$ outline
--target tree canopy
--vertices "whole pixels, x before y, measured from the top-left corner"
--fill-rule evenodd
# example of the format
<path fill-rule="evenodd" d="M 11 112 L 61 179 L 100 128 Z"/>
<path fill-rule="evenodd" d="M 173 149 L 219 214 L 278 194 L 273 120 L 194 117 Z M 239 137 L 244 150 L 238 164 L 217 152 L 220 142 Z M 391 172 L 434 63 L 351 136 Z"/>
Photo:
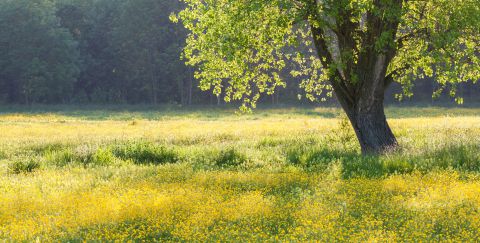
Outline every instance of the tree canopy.
<path fill-rule="evenodd" d="M 348 75 L 349 66 L 342 67 L 343 62 L 359 56 L 359 50 L 349 51 L 343 45 L 328 45 L 335 50 L 334 63 L 324 66 L 318 55 L 311 28 L 314 16 L 307 1 L 188 1 L 168 0 L 164 1 L 142 0 L 0 0 L 0 104 L 67 103 L 81 104 L 90 103 L 154 104 L 169 103 L 186 105 L 193 104 L 222 104 L 224 99 L 238 105 L 245 100 L 245 108 L 257 103 L 296 105 L 316 104 L 316 100 L 327 100 L 330 104 L 335 103 L 329 77 L 337 75 L 335 65 Z M 420 2 L 413 2 L 418 8 L 402 26 L 415 25 L 416 30 L 403 38 L 417 39 L 402 42 L 403 47 L 390 64 L 388 73 L 397 80 L 387 92 L 387 102 L 396 102 L 393 94 L 404 92 L 400 98 L 407 102 L 450 103 L 453 99 L 447 96 L 449 92 L 465 97 L 465 101 L 480 101 L 480 86 L 475 86 L 474 61 L 469 54 L 476 51 L 472 39 L 460 40 L 451 32 L 439 39 L 439 33 L 461 28 L 464 33 L 475 33 L 475 2 L 463 2 L 459 5 L 447 2 L 431 2 L 423 8 Z M 353 25 L 368 19 L 361 12 L 372 8 L 370 1 L 324 1 L 319 13 L 332 15 L 340 11 L 351 11 Z M 200 82 L 193 77 L 193 67 L 187 67 L 180 57 L 188 33 L 184 27 L 168 20 L 169 15 L 184 8 L 188 10 L 182 14 L 198 32 L 190 41 L 195 48 L 188 47 L 183 57 L 197 67 L 202 81 L 200 85 L 204 90 L 213 88 L 216 92 L 202 92 L 198 87 Z M 339 14 L 336 19 L 321 17 L 318 24 L 329 25 L 340 23 L 342 18 Z M 324 34 L 335 39 L 337 29 L 332 27 Z M 441 58 L 448 59 L 450 65 L 429 65 L 434 61 L 441 63 Z M 361 31 L 354 34 L 355 45 L 360 46 Z M 436 47 L 453 40 L 447 51 Z M 428 14 L 442 18 L 438 25 Z M 432 100 L 432 90 L 439 95 L 439 99 Z M 343 34 L 339 40 L 345 41 L 348 35 Z M 453 60 L 460 60 L 460 64 L 451 65 Z M 457 82 L 462 80 L 472 79 L 466 83 Z M 469 74 L 455 77 L 460 72 Z M 360 30 L 366 30 L 365 21 Z M 455 57 L 450 58 L 444 53 L 449 53 Z M 202 4 L 209 7 L 197 9 Z M 432 4 L 442 7 L 434 9 Z M 419 38 L 431 40 L 427 43 Z M 407 61 L 416 66 L 406 65 Z M 469 41 L 470 49 L 465 49 Z M 470 59 L 460 58 L 468 55 Z"/>
<path fill-rule="evenodd" d="M 61 102 L 63 98 L 63 93 L 69 93 L 72 89 L 79 71 L 78 66 L 78 52 L 76 48 L 76 43 L 71 35 L 67 30 L 60 27 L 54 13 L 56 8 L 50 1 L 30 0 L 5 0 L 0 2 L 0 89 L 8 91 L 5 98 L 10 101 L 23 100 L 26 104 L 34 101 L 53 102 Z"/>
<path fill-rule="evenodd" d="M 274 92 L 276 86 L 285 86 L 285 82 L 279 74 L 286 66 L 286 62 L 293 61 L 297 67 L 290 73 L 295 77 L 302 77 L 301 85 L 307 92 L 309 98 L 313 99 L 325 91 L 333 91 L 350 119 L 364 152 L 378 152 L 398 145 L 386 121 L 383 109 L 384 94 L 390 84 L 395 81 L 403 85 L 404 95 L 411 95 L 412 82 L 418 78 L 435 76 L 440 86 L 439 92 L 449 85 L 451 95 L 456 96 L 456 84 L 470 80 L 475 82 L 480 79 L 479 53 L 480 47 L 480 0 L 428 0 L 422 1 L 398 0 L 185 0 L 187 7 L 177 15 L 170 16 L 173 21 L 181 20 L 185 27 L 190 31 L 184 53 L 188 64 L 197 66 L 196 76 L 204 89 L 212 89 L 218 94 L 224 91 L 226 101 L 242 100 L 244 110 L 254 107 L 261 94 Z"/>
<path fill-rule="evenodd" d="M 190 100 L 193 80 L 190 69 L 179 59 L 185 38 L 185 29 L 170 22 L 168 17 L 172 11 L 179 11 L 180 5 L 179 1 L 127 0 L 0 0 L 0 103 L 26 104 L 39 103 L 160 103 L 174 103 L 187 104 Z"/>
<path fill-rule="evenodd" d="M 311 98 L 325 90 L 331 90 L 331 79 L 339 79 L 344 89 L 354 90 L 360 89 L 363 83 L 357 73 L 366 63 L 371 53 L 384 54 L 389 64 L 385 72 L 390 81 L 396 81 L 404 86 L 406 95 L 410 95 L 411 82 L 419 78 L 435 76 L 438 83 L 444 87 L 448 84 L 453 84 L 452 95 L 455 95 L 455 84 L 471 80 L 476 82 L 480 77 L 479 67 L 480 31 L 480 1 L 476 0 L 449 1 L 445 0 L 409 1 L 391 0 L 275 0 L 271 1 L 257 0 L 185 0 L 188 7 L 177 15 L 190 32 L 184 54 L 189 64 L 197 66 L 199 70 L 195 76 L 201 80 L 201 86 L 206 89 L 212 87 L 216 93 L 225 92 L 227 100 L 243 99 L 246 105 L 254 105 L 260 94 L 273 92 L 276 86 L 285 86 L 284 80 L 280 79 L 279 72 L 286 67 L 286 60 L 294 60 L 297 68 L 290 73 L 294 76 L 303 76 L 303 86 Z M 314 50 L 313 42 L 322 42 L 317 46 L 323 46 L 326 50 Z M 297 51 L 299 47 L 308 50 L 306 53 Z M 173 21 L 178 21 L 177 16 L 172 16 Z"/>

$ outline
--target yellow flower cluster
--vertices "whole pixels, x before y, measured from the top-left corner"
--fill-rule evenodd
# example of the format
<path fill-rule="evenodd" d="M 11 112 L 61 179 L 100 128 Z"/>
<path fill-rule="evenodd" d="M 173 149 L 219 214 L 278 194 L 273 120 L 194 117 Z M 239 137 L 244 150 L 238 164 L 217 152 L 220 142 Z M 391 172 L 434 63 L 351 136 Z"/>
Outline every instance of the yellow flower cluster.
<path fill-rule="evenodd" d="M 318 108 L 312 114 L 303 114 L 290 110 L 278 110 L 260 115 L 237 116 L 222 113 L 215 119 L 196 114 L 174 114 L 159 121 L 142 119 L 134 123 L 120 119 L 127 114 L 115 114 L 121 118 L 97 120 L 74 115 L 70 116 L 54 114 L 36 115 L 14 114 L 0 115 L 0 241 L 148 241 L 328 241 L 374 242 L 407 241 L 469 241 L 480 238 L 480 178 L 475 170 L 475 152 L 468 151 L 470 171 L 446 169 L 380 176 L 347 178 L 342 175 L 342 163 L 336 161 L 323 171 L 307 170 L 285 162 L 285 147 L 296 141 L 306 141 L 306 146 L 313 144 L 337 127 L 338 119 L 320 117 L 316 114 L 337 114 L 339 110 Z M 247 165 L 221 168 L 187 160 L 165 165 L 145 165 L 129 163 L 90 167 L 73 165 L 41 168 L 29 173 L 12 174 L 6 169 L 9 163 L 20 155 L 41 158 L 40 152 L 64 146 L 109 145 L 131 140 L 151 141 L 164 144 L 194 155 L 200 151 L 229 146 L 242 149 L 248 158 Z M 399 108 L 388 111 L 397 117 L 391 123 L 402 145 L 414 155 L 445 146 L 446 141 L 455 144 L 480 144 L 480 118 L 468 110 L 459 111 L 471 116 L 442 117 L 416 117 Z M 424 114 L 429 111 L 422 109 L 415 114 Z"/>
<path fill-rule="evenodd" d="M 127 183 L 122 178 L 124 172 L 139 173 L 137 169 L 125 170 L 108 182 L 102 182 L 100 175 L 83 176 L 81 171 L 58 172 L 49 171 L 2 181 L 0 203 L 0 239 L 27 241 L 37 239 L 42 241 L 67 240 L 147 240 L 228 241 L 245 239 L 249 240 L 350 241 L 417 241 L 444 240 L 463 241 L 480 237 L 480 211 L 480 182 L 476 179 L 460 179 L 456 172 L 441 172 L 424 175 L 398 175 L 383 179 L 360 179 L 344 180 L 323 175 L 294 172 L 276 174 L 263 172 L 206 172 L 190 174 L 187 180 L 162 182 L 162 170 L 156 175 Z"/>

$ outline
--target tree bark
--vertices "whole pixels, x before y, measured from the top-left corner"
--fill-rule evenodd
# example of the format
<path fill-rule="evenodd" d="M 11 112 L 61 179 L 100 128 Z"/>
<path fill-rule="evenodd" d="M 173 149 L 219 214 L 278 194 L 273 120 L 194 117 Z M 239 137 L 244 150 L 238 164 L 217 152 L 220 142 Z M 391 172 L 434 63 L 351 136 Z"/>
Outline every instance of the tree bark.
<path fill-rule="evenodd" d="M 323 67 L 331 72 L 330 81 L 338 100 L 348 116 L 357 136 L 363 154 L 379 154 L 396 148 L 398 143 L 387 122 L 384 111 L 384 94 L 393 77 L 386 74 L 387 70 L 397 51 L 395 43 L 382 44 L 380 40 L 386 36 L 391 36 L 394 40 L 400 23 L 400 18 L 392 17 L 387 15 L 388 10 L 394 8 L 402 9 L 403 0 L 384 1 L 377 0 L 373 1 L 374 10 L 367 11 L 362 19 L 364 23 L 355 23 L 351 21 L 352 12 L 345 8 L 339 8 L 336 18 L 323 13 L 314 13 L 315 20 L 328 21 L 329 25 L 320 26 L 310 24 L 314 44 Z M 360 36 L 359 44 L 355 38 L 358 28 L 366 30 Z M 317 8 L 324 1 L 311 1 L 312 9 Z M 330 25 L 336 26 L 337 30 L 332 29 Z M 352 58 L 356 52 L 357 58 Z M 341 18 L 345 21 L 336 21 Z M 345 55 L 341 53 L 348 53 L 351 55 Z"/>
<path fill-rule="evenodd" d="M 185 86 L 185 81 L 181 78 L 179 78 L 178 81 L 178 90 L 180 98 L 180 104 L 183 106 L 185 106 L 187 102 L 186 103 Z"/>
<path fill-rule="evenodd" d="M 361 148 L 363 154 L 381 154 L 395 149 L 399 145 L 386 119 L 384 111 L 383 100 L 381 101 L 375 102 L 367 109 L 360 109 L 356 107 L 352 107 L 346 111 L 350 121 L 353 127 Z"/>
<path fill-rule="evenodd" d="M 189 81 L 188 92 L 188 96 L 187 103 L 188 105 L 192 105 L 192 101 L 193 85 L 193 73 L 191 73 L 190 76 Z"/>
<path fill-rule="evenodd" d="M 339 87 L 335 81 L 331 82 L 338 100 L 349 119 L 355 132 L 356 136 L 358 140 L 363 154 L 381 154 L 393 150 L 398 147 L 398 143 L 387 121 L 384 110 L 384 100 L 385 86 L 382 78 L 378 78 L 383 82 L 364 82 L 366 90 L 361 92 L 352 98 L 352 96 Z"/>

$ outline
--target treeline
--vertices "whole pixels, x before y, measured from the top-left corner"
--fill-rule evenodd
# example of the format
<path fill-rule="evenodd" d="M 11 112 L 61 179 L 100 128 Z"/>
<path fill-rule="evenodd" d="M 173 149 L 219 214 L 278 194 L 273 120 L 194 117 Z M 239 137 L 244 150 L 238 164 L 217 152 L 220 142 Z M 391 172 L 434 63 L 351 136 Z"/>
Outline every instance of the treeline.
<path fill-rule="evenodd" d="M 0 103 L 17 104 L 43 103 L 47 104 L 62 103 L 146 103 L 157 104 L 161 103 L 196 104 L 217 104 L 222 102 L 222 98 L 199 90 L 197 81 L 193 78 L 193 69 L 186 66 L 179 57 L 185 41 L 186 33 L 182 26 L 171 23 L 168 16 L 182 7 L 178 0 L 0 0 Z M 298 101 L 297 94 L 302 92 L 297 82 L 287 82 L 288 86 L 271 96 L 263 98 L 262 102 L 299 104 L 309 102 L 305 100 Z M 415 92 L 420 94 L 418 99 L 430 100 L 434 82 L 424 81 L 417 87 Z M 480 89 L 472 85 L 462 85 L 467 97 L 479 97 Z"/>
<path fill-rule="evenodd" d="M 189 105 L 192 101 L 193 93 L 199 93 L 194 84 L 192 69 L 185 66 L 179 58 L 185 38 L 185 31 L 178 25 L 172 24 L 169 20 L 170 13 L 180 8 L 179 1 L 138 0 L 0 0 L 0 102 L 5 103 L 156 103 L 176 102 Z"/>

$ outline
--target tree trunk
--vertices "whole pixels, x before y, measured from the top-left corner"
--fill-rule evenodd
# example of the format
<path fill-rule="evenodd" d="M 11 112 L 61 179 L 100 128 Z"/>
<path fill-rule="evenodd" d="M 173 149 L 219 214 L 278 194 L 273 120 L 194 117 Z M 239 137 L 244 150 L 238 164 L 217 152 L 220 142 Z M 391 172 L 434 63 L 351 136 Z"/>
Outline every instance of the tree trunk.
<path fill-rule="evenodd" d="M 187 105 L 186 104 L 185 86 L 185 83 L 183 79 L 181 78 L 179 78 L 178 83 L 178 88 L 180 99 L 180 104 L 183 106 Z"/>
<path fill-rule="evenodd" d="M 152 78 L 151 82 L 152 94 L 152 101 L 153 105 L 157 105 L 157 89 L 155 84 L 156 84 L 155 80 Z"/>
<path fill-rule="evenodd" d="M 193 85 L 193 72 L 194 71 L 190 72 L 189 82 L 188 91 L 188 97 L 187 101 L 188 105 L 192 105 L 192 101 Z"/>
<path fill-rule="evenodd" d="M 367 89 L 356 97 L 352 98 L 347 96 L 348 94 L 342 90 L 338 84 L 334 82 L 332 82 L 337 99 L 340 103 L 343 109 L 347 115 L 353 127 L 361 148 L 363 154 L 379 154 L 393 150 L 398 146 L 397 141 L 388 124 L 384 111 L 384 100 L 385 86 L 381 83 L 377 83 L 374 88 L 370 88 L 366 85 Z"/>
<path fill-rule="evenodd" d="M 376 1 L 372 3 L 375 8 L 366 11 L 359 26 L 350 20 L 352 12 L 348 11 L 338 13 L 342 21 L 337 21 L 334 17 L 320 14 L 315 16 L 318 20 L 324 20 L 338 29 L 332 28 L 328 25 L 311 25 L 313 40 L 320 61 L 325 70 L 331 70 L 330 82 L 340 103 L 347 114 L 358 138 L 363 154 L 376 154 L 397 148 L 397 141 L 390 128 L 385 117 L 383 104 L 385 91 L 394 78 L 393 71 L 387 75 L 388 67 L 396 54 L 397 48 L 402 43 L 394 43 L 400 23 L 400 18 L 386 16 L 390 9 L 402 9 L 404 1 L 400 0 L 386 1 Z M 357 38 L 356 27 L 367 30 L 360 35 L 359 42 Z M 320 1 L 312 1 L 315 8 Z M 392 40 L 388 43 L 384 43 L 386 38 Z M 357 52 L 358 56 L 353 58 Z"/>
<path fill-rule="evenodd" d="M 189 106 L 192 105 L 192 98 L 193 86 L 193 82 L 190 80 L 189 84 L 188 95 L 187 103 Z"/>
<path fill-rule="evenodd" d="M 155 63 L 155 56 L 154 52 L 149 52 L 149 59 L 147 59 L 151 65 L 149 67 L 150 71 L 150 75 L 152 92 L 152 101 L 154 105 L 157 105 L 158 103 L 158 98 L 159 82 L 158 77 L 154 63 Z M 153 48 L 149 49 L 152 50 Z"/>
<path fill-rule="evenodd" d="M 363 154 L 378 154 L 394 150 L 398 145 L 397 141 L 388 124 L 384 111 L 383 100 L 378 102 L 374 102 L 371 106 L 366 109 L 358 109 L 354 108 L 347 111 L 348 116 L 353 127 L 360 145 Z"/>

